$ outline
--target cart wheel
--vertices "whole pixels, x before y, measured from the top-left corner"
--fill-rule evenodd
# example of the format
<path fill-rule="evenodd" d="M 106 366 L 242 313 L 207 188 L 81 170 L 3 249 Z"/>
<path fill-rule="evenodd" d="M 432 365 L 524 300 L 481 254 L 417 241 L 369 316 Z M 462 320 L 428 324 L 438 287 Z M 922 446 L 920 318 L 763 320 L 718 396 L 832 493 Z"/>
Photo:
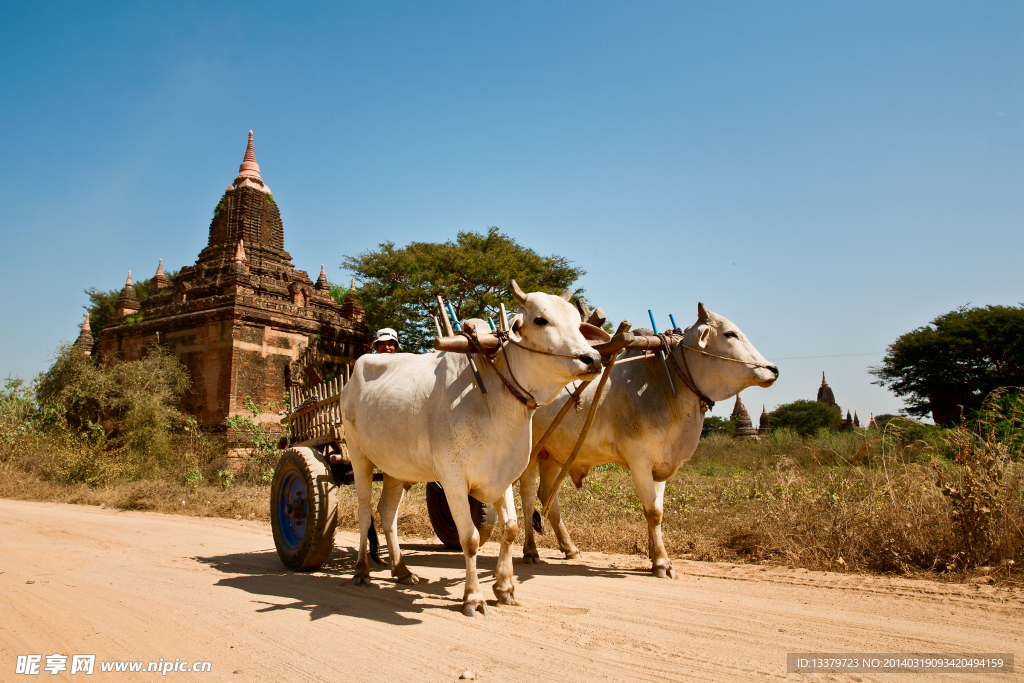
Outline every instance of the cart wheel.
<path fill-rule="evenodd" d="M 333 547 L 333 539 L 337 523 L 337 490 L 328 463 L 318 451 L 306 447 L 291 447 L 283 453 L 277 465 L 271 487 L 270 514 L 274 540 L 279 556 L 286 567 L 296 571 L 305 571 L 318 568 L 328 559 Z"/>
<path fill-rule="evenodd" d="M 461 550 L 462 548 L 456 525 L 453 518 L 442 486 L 437 482 L 428 482 L 426 488 L 426 496 L 428 512 L 433 529 L 444 545 L 453 550 Z M 479 532 L 481 545 L 488 541 L 496 521 L 496 514 L 492 505 L 482 503 L 470 496 L 469 500 L 472 519 Z"/>

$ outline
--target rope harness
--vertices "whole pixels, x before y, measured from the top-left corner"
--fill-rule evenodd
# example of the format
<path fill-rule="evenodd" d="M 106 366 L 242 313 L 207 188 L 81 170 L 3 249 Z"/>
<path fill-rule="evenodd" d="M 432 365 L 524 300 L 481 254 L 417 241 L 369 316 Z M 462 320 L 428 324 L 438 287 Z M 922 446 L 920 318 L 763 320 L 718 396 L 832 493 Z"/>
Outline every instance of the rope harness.
<path fill-rule="evenodd" d="M 705 413 L 714 407 L 715 402 L 708 397 L 698 388 L 689 369 L 685 352 L 680 354 L 685 371 L 679 365 L 672 352 L 673 338 L 669 335 L 660 332 L 657 336 L 661 339 L 663 347 L 666 351 L 666 355 L 670 364 L 685 385 L 698 397 L 702 413 Z M 682 345 L 680 340 L 679 345 L 683 346 L 684 349 L 689 348 Z"/>
<path fill-rule="evenodd" d="M 682 331 L 678 330 L 665 334 L 657 334 L 661 340 L 668 359 L 674 370 L 683 382 L 699 399 L 702 412 L 706 412 L 714 407 L 715 403 L 698 388 L 688 367 L 685 350 L 692 351 L 711 358 L 744 364 L 749 366 L 770 369 L 769 364 L 743 360 L 714 354 L 697 347 L 692 347 L 682 343 Z M 673 345 L 679 346 L 684 350 L 680 355 L 684 367 L 680 367 L 671 351 Z"/>
<path fill-rule="evenodd" d="M 484 350 L 477 337 L 475 329 L 470 326 L 471 331 L 463 329 L 454 334 L 466 337 L 474 353 L 478 353 L 488 363 L 505 386 L 513 396 L 529 409 L 537 409 L 537 404 L 536 400 L 529 391 L 525 389 L 515 377 L 510 361 L 507 355 L 507 347 L 510 342 L 525 350 L 548 355 L 564 356 L 565 354 L 551 353 L 530 348 L 517 343 L 510 339 L 507 333 L 499 330 L 492 333 L 502 342 L 499 351 L 504 355 L 510 378 L 506 378 L 495 365 L 493 359 Z"/>

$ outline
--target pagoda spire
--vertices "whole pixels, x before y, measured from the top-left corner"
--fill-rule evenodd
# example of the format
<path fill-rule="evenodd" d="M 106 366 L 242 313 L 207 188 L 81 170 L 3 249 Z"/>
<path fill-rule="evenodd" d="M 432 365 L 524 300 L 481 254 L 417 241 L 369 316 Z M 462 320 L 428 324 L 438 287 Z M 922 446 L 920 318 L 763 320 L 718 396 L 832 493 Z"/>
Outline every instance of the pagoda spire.
<path fill-rule="evenodd" d="M 73 347 L 81 352 L 86 356 L 91 356 L 92 347 L 94 343 L 94 339 L 91 333 L 89 312 L 86 312 L 84 321 L 82 325 L 80 334 L 73 345 Z"/>
<path fill-rule="evenodd" d="M 315 289 L 318 291 L 326 291 L 329 287 L 325 272 L 325 267 L 322 263 L 320 273 L 318 278 L 315 284 Z"/>
<path fill-rule="evenodd" d="M 740 394 L 737 394 L 732 414 L 730 420 L 735 424 L 735 438 L 740 439 L 752 439 L 757 438 L 757 431 L 753 426 L 748 413 L 742 401 Z"/>
<path fill-rule="evenodd" d="M 136 313 L 140 310 L 140 304 L 133 283 L 130 270 L 129 270 L 125 285 L 118 296 L 115 302 L 115 315 L 118 320 L 122 320 L 127 317 Z"/>
<path fill-rule="evenodd" d="M 245 186 L 249 186 L 269 193 L 269 189 L 265 184 L 261 176 L 259 164 L 257 163 L 254 151 L 253 131 L 250 129 L 247 147 L 243 160 L 239 167 L 239 172 L 233 183 L 228 189 L 236 189 Z"/>
<path fill-rule="evenodd" d="M 816 400 L 825 404 L 835 406 L 836 402 L 833 391 L 826 381 L 824 372 L 823 371 L 822 379 L 822 383 L 818 391 Z"/>
<path fill-rule="evenodd" d="M 154 291 L 158 291 L 169 286 L 170 282 L 164 271 L 162 264 L 162 259 L 159 259 L 158 268 L 152 280 L 152 284 Z"/>

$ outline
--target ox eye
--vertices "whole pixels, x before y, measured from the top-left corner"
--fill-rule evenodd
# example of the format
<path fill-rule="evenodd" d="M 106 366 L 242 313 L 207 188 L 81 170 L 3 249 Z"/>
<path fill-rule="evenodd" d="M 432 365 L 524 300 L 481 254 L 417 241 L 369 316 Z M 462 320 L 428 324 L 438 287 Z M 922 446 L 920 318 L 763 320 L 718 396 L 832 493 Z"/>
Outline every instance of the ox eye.
<path fill-rule="evenodd" d="M 735 332 L 733 331 L 729 331 L 723 335 L 727 338 L 734 338 L 738 339 L 739 335 Z"/>
<path fill-rule="evenodd" d="M 533 322 L 537 325 L 540 326 L 548 325 L 549 321 L 542 317 L 536 317 Z"/>

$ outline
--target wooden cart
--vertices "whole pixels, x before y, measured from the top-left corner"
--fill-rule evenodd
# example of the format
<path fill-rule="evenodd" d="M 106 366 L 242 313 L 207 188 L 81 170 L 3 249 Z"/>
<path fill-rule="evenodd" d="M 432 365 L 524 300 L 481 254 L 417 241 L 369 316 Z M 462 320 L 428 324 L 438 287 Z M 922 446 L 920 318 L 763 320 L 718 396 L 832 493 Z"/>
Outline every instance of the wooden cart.
<path fill-rule="evenodd" d="M 294 410 L 281 421 L 289 427 L 288 443 L 277 465 L 271 487 L 270 515 L 275 545 L 282 561 L 287 568 L 298 571 L 315 570 L 330 557 L 337 523 L 337 490 L 340 485 L 354 483 L 353 474 L 345 443 L 340 404 L 343 381 L 337 378 L 306 389 L 290 388 L 290 400 Z M 458 532 L 442 488 L 437 482 L 429 482 L 426 491 L 428 512 L 433 529 L 444 545 L 454 550 L 461 550 Z M 497 518 L 493 508 L 470 497 L 471 510 L 483 544 L 487 541 Z M 375 472 L 374 481 L 382 480 L 382 473 Z"/>

